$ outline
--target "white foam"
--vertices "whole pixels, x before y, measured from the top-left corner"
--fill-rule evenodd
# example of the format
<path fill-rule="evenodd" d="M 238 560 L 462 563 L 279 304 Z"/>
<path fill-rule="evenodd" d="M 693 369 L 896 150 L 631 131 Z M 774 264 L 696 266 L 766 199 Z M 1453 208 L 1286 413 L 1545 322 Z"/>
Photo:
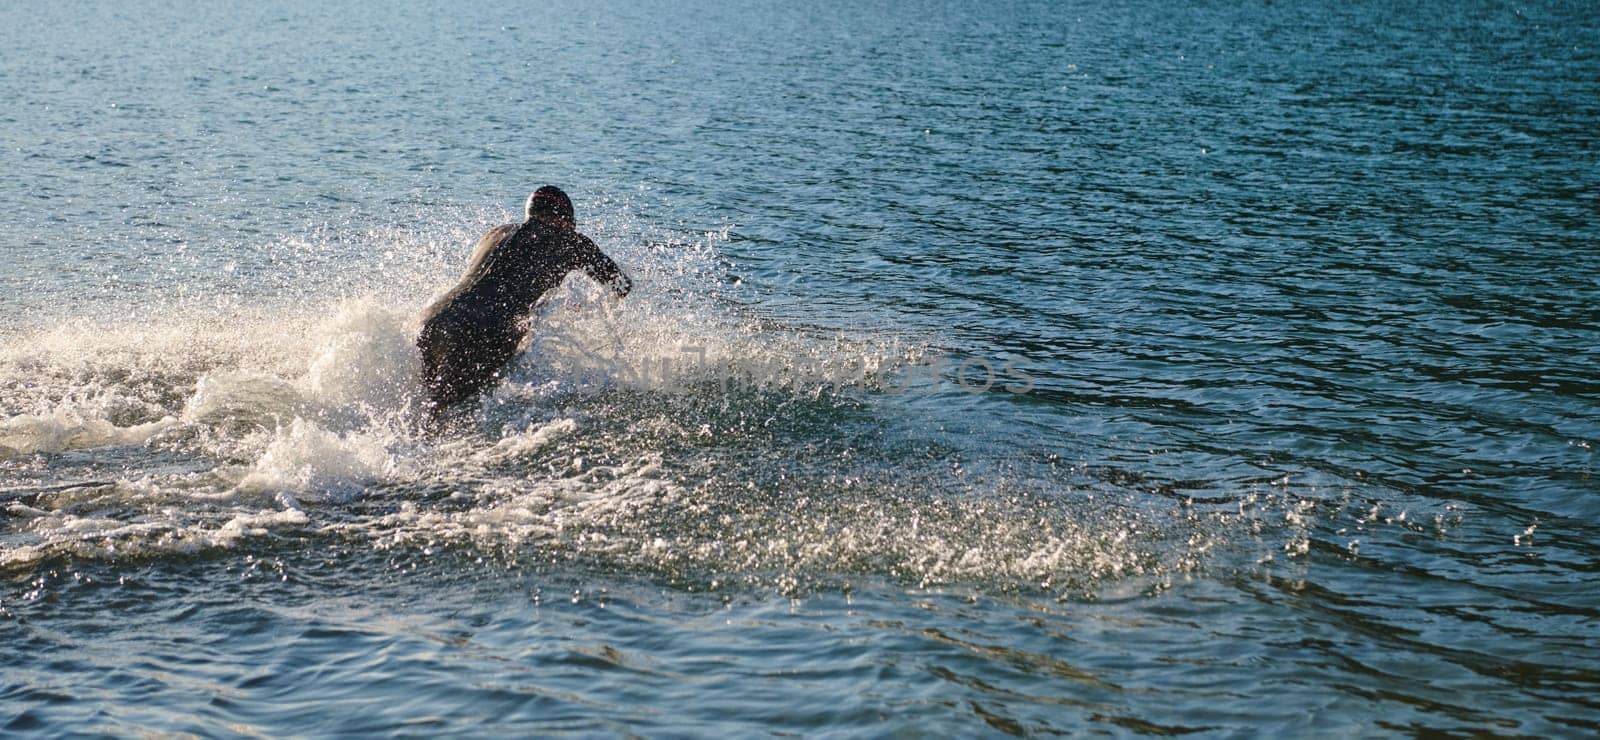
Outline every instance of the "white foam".
<path fill-rule="evenodd" d="M 297 509 L 284 509 L 273 511 L 269 510 L 237 515 L 205 536 L 205 543 L 215 547 L 228 547 L 247 537 L 263 537 L 270 533 L 273 529 L 307 524 L 311 520 L 304 512 Z"/>
<path fill-rule="evenodd" d="M 211 423 L 240 422 L 253 424 L 289 420 L 307 412 L 308 404 L 297 385 L 285 379 L 257 371 L 246 370 L 218 369 L 206 373 L 198 379 L 182 413 L 183 421 L 190 423 Z"/>
<path fill-rule="evenodd" d="M 493 446 L 477 454 L 477 458 L 484 461 L 499 461 L 531 455 L 547 448 L 553 443 L 573 434 L 578 427 L 573 419 L 559 419 L 503 438 Z"/>
<path fill-rule="evenodd" d="M 0 421 L 0 458 L 35 453 L 57 453 L 70 450 L 119 445 L 141 444 L 177 424 L 177 419 L 168 415 L 156 421 L 120 427 L 103 418 L 86 418 L 74 408 L 64 407 L 52 413 L 40 415 L 23 415 Z"/>
<path fill-rule="evenodd" d="M 416 381 L 420 373 L 420 358 L 414 342 L 413 319 L 404 312 L 368 298 L 344 302 L 336 308 L 333 318 L 319 327 L 311 340 L 317 349 L 303 378 L 306 394 L 324 404 L 333 406 L 360 405 L 379 412 L 399 412 L 414 394 Z"/>
<path fill-rule="evenodd" d="M 401 467 L 396 458 L 388 452 L 381 437 L 362 433 L 336 434 L 304 419 L 297 418 L 286 428 L 279 428 L 265 451 L 239 483 L 237 489 L 247 493 L 286 492 L 307 500 L 338 500 L 353 496 L 364 486 L 381 479 Z"/>

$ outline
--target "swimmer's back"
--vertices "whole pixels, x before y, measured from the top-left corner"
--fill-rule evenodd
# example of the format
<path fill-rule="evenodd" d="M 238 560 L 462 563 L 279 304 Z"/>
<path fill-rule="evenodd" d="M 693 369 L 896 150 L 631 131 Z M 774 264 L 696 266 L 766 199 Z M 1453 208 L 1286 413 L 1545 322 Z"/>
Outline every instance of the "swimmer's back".
<path fill-rule="evenodd" d="M 482 315 L 462 315 L 487 313 L 478 309 L 486 307 L 489 296 L 480 294 L 489 292 L 492 286 L 486 282 L 491 275 L 497 252 L 520 228 L 520 224 L 504 224 L 488 231 L 479 240 L 473 251 L 467 267 L 457 285 L 427 308 L 423 314 L 424 326 L 432 325 L 438 321 L 447 319 L 446 314 L 455 314 L 459 323 L 474 323 L 483 319 Z"/>

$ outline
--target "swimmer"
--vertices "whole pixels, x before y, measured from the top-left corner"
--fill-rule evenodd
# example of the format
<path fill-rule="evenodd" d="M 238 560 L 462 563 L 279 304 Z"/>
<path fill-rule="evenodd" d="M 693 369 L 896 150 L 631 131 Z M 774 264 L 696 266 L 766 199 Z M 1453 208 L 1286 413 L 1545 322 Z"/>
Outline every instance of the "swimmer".
<path fill-rule="evenodd" d="M 530 330 L 532 307 L 546 292 L 558 286 L 571 271 L 582 270 L 593 279 L 610 287 L 619 298 L 627 294 L 632 284 L 620 268 L 587 237 L 576 231 L 573 205 L 567 195 L 557 187 L 545 185 L 527 198 L 524 224 L 505 224 L 488 231 L 478 242 L 464 277 L 452 290 L 427 309 L 417 343 L 422 355 L 429 425 L 435 428 L 449 408 L 495 385 Z"/>

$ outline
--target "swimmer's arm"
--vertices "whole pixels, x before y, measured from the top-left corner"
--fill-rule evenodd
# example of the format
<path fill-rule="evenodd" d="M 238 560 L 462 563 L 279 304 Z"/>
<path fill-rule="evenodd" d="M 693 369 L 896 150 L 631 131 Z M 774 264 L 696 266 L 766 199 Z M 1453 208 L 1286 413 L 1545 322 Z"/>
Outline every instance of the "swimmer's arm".
<path fill-rule="evenodd" d="M 610 287 L 619 298 L 627 295 L 631 289 L 631 281 L 615 262 L 605 254 L 588 238 L 583 237 L 583 248 L 582 267 L 591 278 Z"/>

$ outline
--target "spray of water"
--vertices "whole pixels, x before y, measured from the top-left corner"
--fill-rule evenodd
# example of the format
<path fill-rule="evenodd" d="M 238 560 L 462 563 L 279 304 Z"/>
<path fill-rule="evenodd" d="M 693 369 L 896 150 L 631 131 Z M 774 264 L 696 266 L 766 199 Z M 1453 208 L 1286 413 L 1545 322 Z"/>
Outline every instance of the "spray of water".
<path fill-rule="evenodd" d="M 680 236 L 634 227 L 626 219 L 600 220 L 590 230 L 635 277 L 636 292 L 617 303 L 581 276 L 572 278 L 537 307 L 535 330 L 504 383 L 485 395 L 464 426 L 440 437 L 418 433 L 417 313 L 454 280 L 476 232 L 493 224 L 497 214 L 478 214 L 459 226 L 302 234 L 265 250 L 251 294 L 221 290 L 207 298 L 203 275 L 156 296 L 135 296 L 121 311 L 63 318 L 9 331 L 0 350 L 0 508 L 0 569 L 25 568 L 49 557 L 145 558 L 309 537 L 431 553 L 455 547 L 496 553 L 507 562 L 580 561 L 710 584 L 771 583 L 787 588 L 861 573 L 924 584 L 965 583 L 1067 590 L 1130 575 L 1168 575 L 1193 567 L 1213 543 L 1204 526 L 1108 496 L 1084 497 L 1066 478 L 1036 466 L 992 464 L 976 475 L 951 460 L 990 453 L 954 448 L 925 432 L 938 422 L 882 388 L 881 379 L 916 359 L 924 346 L 883 326 L 844 332 L 780 325 L 724 296 L 730 281 L 717 248 L 729 231 Z"/>

